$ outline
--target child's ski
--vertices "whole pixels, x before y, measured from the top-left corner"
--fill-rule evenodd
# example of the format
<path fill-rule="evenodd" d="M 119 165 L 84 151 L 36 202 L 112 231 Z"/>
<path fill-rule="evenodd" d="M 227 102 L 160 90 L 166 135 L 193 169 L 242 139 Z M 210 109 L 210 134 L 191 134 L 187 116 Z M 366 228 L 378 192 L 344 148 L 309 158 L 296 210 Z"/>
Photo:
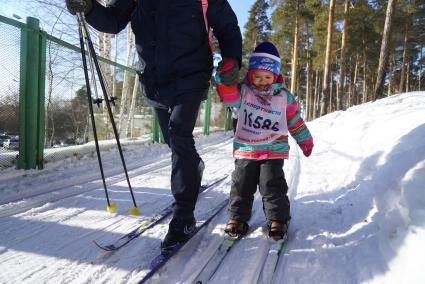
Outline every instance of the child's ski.
<path fill-rule="evenodd" d="M 178 253 L 183 246 L 188 243 L 189 240 L 185 242 L 179 243 L 174 247 L 174 249 L 168 252 L 159 254 L 158 256 L 153 259 L 149 268 L 151 270 L 137 283 L 140 284 L 144 283 L 147 281 L 171 258 Z M 211 211 L 211 215 L 199 226 L 197 226 L 195 231 L 192 237 L 198 233 L 201 229 L 208 225 L 215 216 L 217 216 L 222 209 L 225 208 L 228 203 L 228 199 L 226 199 Z"/>
<path fill-rule="evenodd" d="M 207 283 L 214 274 L 217 269 L 227 254 L 231 249 L 242 237 L 242 236 L 235 237 L 225 236 L 223 240 L 217 249 L 214 254 L 203 268 L 193 283 L 200 284 Z"/>
<path fill-rule="evenodd" d="M 174 203 L 168 206 L 159 213 L 155 215 L 138 227 L 125 235 L 116 240 L 114 243 L 107 245 L 102 245 L 93 240 L 94 244 L 101 249 L 107 251 L 114 251 L 119 249 L 127 244 L 132 240 L 136 238 L 142 234 L 147 230 L 153 227 L 160 222 L 169 216 L 173 211 L 173 207 Z M 210 188 L 217 185 L 222 181 L 226 179 L 228 175 L 224 175 L 224 176 L 217 179 L 207 184 L 201 186 L 199 190 L 201 193 Z"/>
<path fill-rule="evenodd" d="M 223 239 L 212 256 L 204 266 L 195 279 L 192 283 L 200 284 L 207 283 L 211 278 L 219 267 L 222 262 L 228 253 L 239 241 L 253 232 L 258 227 L 258 223 L 254 222 L 250 227 L 247 233 L 243 236 L 231 237 L 227 235 L 223 236 Z M 251 215 L 255 215 L 255 208 Z M 253 207 L 256 208 L 256 206 Z"/>
<path fill-rule="evenodd" d="M 272 283 L 273 278 L 276 267 L 280 256 L 283 250 L 285 249 L 288 237 L 286 233 L 283 238 L 283 239 L 276 241 L 270 238 L 268 241 L 269 245 L 268 253 L 266 259 L 263 264 L 262 270 L 258 279 L 257 284 L 268 284 Z"/>

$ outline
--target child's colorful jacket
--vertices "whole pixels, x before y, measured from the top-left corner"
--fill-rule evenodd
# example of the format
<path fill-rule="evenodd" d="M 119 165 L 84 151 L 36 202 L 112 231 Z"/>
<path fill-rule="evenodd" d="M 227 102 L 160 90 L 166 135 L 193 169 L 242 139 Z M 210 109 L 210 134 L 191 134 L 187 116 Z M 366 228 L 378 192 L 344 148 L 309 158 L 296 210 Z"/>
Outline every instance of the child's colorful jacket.
<path fill-rule="evenodd" d="M 273 84 L 270 90 L 264 92 L 260 91 L 244 82 L 239 87 L 237 92 L 228 88 L 224 90 L 218 86 L 217 91 L 222 101 L 226 106 L 239 108 L 238 121 L 234 141 L 234 147 L 233 154 L 235 158 L 244 159 L 254 159 L 256 160 L 288 158 L 289 149 L 288 138 L 288 131 L 300 146 L 309 144 L 313 144 L 312 136 L 309 131 L 300 115 L 298 104 L 294 96 L 289 92 L 284 84 Z"/>

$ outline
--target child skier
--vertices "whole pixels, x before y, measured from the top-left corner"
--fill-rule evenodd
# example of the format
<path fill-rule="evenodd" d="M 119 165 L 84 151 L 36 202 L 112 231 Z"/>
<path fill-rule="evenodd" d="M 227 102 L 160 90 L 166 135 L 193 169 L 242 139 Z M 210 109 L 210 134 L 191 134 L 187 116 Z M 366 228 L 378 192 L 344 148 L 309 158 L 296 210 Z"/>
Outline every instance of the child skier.
<path fill-rule="evenodd" d="M 245 235 L 249 228 L 247 222 L 250 218 L 254 196 L 258 185 L 263 201 L 263 208 L 268 222 L 269 236 L 275 240 L 282 239 L 287 232 L 290 218 L 290 206 L 287 194 L 288 187 L 284 176 L 283 167 L 284 159 L 288 158 L 289 147 L 288 142 L 288 132 L 294 138 L 306 157 L 310 156 L 313 148 L 313 139 L 302 118 L 295 98 L 287 89 L 280 74 L 281 64 L 279 54 L 275 46 L 269 42 L 263 42 L 257 46 L 250 57 L 247 76 L 241 84 L 230 88 L 220 83 L 220 72 L 225 71 L 226 65 L 220 66 L 216 76 L 217 84 L 217 91 L 222 101 L 226 106 L 239 108 L 238 119 L 234 141 L 235 170 L 232 175 L 232 182 L 229 205 L 229 220 L 225 228 L 225 233 L 233 237 Z"/>

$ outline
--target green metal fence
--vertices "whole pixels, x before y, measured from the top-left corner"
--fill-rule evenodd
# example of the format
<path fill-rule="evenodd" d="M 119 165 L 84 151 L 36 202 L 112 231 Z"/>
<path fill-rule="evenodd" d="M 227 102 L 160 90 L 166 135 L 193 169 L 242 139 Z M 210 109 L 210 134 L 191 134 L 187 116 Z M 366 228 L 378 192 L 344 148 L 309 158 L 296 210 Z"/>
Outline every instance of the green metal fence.
<path fill-rule="evenodd" d="M 21 28 L 1 22 L 0 23 L 0 163 L 3 167 L 12 166 L 12 161 L 16 161 L 17 155 L 18 145 L 16 141 L 19 136 L 19 104 L 20 74 L 19 70 L 21 49 Z"/>
<path fill-rule="evenodd" d="M 70 155 L 82 154 L 94 150 L 92 129 L 90 124 L 80 49 L 73 45 L 47 34 L 39 29 L 39 21 L 34 18 L 27 18 L 26 24 L 0 16 L 0 104 L 0 155 L 0 170 L 13 166 L 19 169 L 43 168 L 45 161 L 64 159 Z M 143 143 L 148 140 L 155 142 L 163 142 L 158 123 L 151 108 L 147 107 L 142 98 L 136 79 L 136 71 L 132 68 L 111 61 L 105 58 L 99 57 L 109 90 L 118 98 L 113 107 L 114 118 L 118 126 L 122 143 Z M 213 89 L 211 89 L 207 100 L 202 105 L 196 126 L 207 136 L 211 128 L 223 129 L 226 113 L 223 107 L 213 95 Z M 98 134 L 104 148 L 115 145 L 112 128 L 104 104 L 95 107 L 95 117 Z M 100 85 L 97 81 L 93 94 L 102 97 Z M 123 83 L 127 79 L 129 87 L 124 100 Z"/>

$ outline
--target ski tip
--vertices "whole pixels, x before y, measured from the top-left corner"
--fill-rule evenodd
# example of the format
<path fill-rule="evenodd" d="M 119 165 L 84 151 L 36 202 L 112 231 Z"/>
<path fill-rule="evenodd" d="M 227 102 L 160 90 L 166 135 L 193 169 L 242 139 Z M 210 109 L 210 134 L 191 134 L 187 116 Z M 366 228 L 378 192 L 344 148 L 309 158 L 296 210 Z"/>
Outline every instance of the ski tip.
<path fill-rule="evenodd" d="M 128 215 L 136 216 L 140 215 L 140 210 L 136 207 L 134 207 L 130 209 L 128 213 L 130 214 Z"/>
<path fill-rule="evenodd" d="M 109 203 L 111 204 L 107 206 L 106 211 L 110 213 L 114 213 L 116 211 L 117 205 L 114 203 Z"/>
<path fill-rule="evenodd" d="M 97 242 L 95 240 L 91 241 L 100 249 L 105 251 L 108 252 L 113 251 L 111 250 L 107 247 L 105 247 L 101 245 Z"/>

